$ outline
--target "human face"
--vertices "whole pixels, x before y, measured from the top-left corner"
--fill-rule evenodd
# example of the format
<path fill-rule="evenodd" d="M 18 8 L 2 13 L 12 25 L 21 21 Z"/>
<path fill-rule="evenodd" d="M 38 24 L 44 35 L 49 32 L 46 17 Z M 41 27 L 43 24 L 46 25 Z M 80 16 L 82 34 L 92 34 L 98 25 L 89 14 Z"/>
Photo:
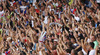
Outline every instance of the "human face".
<path fill-rule="evenodd" d="M 74 43 L 76 41 L 72 38 L 71 37 L 71 42 Z"/>
<path fill-rule="evenodd" d="M 2 28 L 1 24 L 0 23 L 0 28 Z"/>
<path fill-rule="evenodd" d="M 97 40 L 100 44 L 100 35 L 99 33 Z"/>
<path fill-rule="evenodd" d="M 91 40 L 94 41 L 95 41 L 95 36 L 91 36 Z"/>
<path fill-rule="evenodd" d="M 0 11 L 2 11 L 2 7 L 0 7 Z"/>

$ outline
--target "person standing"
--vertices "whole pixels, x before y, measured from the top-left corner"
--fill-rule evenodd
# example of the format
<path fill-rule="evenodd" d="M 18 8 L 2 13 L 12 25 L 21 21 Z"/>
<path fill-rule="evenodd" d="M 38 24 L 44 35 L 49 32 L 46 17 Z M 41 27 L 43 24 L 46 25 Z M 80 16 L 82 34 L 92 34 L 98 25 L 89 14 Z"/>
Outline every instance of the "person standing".
<path fill-rule="evenodd" d="M 89 45 L 89 51 L 90 49 L 89 55 L 95 55 L 94 43 L 92 42 L 90 42 Z"/>

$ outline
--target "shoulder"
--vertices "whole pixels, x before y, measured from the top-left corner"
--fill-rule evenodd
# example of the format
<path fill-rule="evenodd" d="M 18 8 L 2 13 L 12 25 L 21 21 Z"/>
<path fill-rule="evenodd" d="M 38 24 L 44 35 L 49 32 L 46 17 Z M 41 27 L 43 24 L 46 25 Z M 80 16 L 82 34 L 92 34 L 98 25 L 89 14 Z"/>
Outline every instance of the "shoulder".
<path fill-rule="evenodd" d="M 95 54 L 95 50 L 91 50 L 89 53 L 89 55 L 94 55 Z"/>

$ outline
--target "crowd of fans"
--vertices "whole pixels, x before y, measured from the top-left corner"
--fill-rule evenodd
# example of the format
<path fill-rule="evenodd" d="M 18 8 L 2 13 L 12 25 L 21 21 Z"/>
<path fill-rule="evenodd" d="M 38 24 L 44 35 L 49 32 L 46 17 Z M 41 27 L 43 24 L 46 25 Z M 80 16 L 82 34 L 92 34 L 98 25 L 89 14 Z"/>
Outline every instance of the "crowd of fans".
<path fill-rule="evenodd" d="M 100 55 L 100 0 L 0 0 L 0 55 Z"/>

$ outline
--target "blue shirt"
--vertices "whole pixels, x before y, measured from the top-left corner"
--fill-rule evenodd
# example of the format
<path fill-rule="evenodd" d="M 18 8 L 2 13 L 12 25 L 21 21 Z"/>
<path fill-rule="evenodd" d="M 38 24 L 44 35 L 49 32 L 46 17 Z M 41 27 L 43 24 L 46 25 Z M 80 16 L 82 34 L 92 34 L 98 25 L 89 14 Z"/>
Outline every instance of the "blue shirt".
<path fill-rule="evenodd" d="M 28 1 L 31 3 L 33 3 L 33 0 Z"/>
<path fill-rule="evenodd" d="M 21 6 L 23 4 L 21 2 L 23 1 L 18 1 L 18 2 Z"/>

